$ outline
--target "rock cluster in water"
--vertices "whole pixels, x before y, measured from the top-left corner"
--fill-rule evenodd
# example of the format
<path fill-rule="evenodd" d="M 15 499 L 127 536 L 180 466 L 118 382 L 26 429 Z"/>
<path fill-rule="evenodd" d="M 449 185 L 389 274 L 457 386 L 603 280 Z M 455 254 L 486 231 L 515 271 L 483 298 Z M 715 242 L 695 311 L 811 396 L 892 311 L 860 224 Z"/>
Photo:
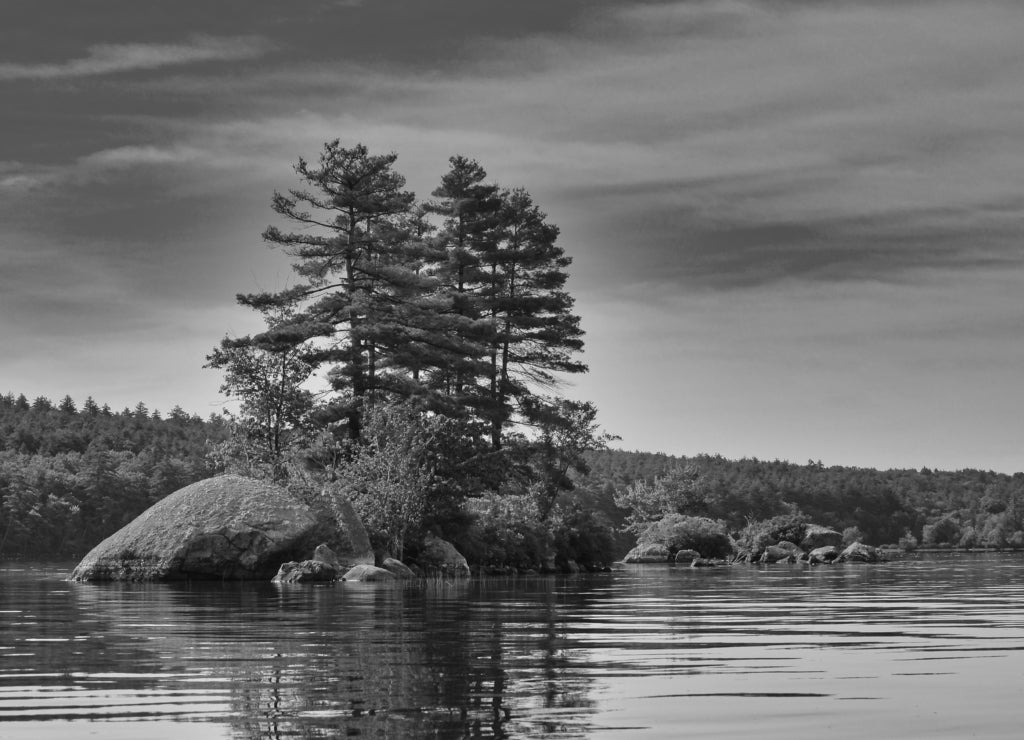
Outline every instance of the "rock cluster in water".
<path fill-rule="evenodd" d="M 877 548 L 856 542 L 841 550 L 843 539 L 842 534 L 827 527 L 812 524 L 807 526 L 804 537 L 799 544 L 783 540 L 767 546 L 759 552 L 739 551 L 730 558 L 731 562 L 765 563 L 769 564 L 806 562 L 812 564 L 851 562 L 875 563 L 885 561 L 881 553 Z M 661 543 L 645 543 L 636 545 L 622 560 L 626 563 L 664 563 L 673 562 L 694 567 L 706 567 L 727 562 L 723 559 L 706 558 L 695 549 L 675 550 Z"/>

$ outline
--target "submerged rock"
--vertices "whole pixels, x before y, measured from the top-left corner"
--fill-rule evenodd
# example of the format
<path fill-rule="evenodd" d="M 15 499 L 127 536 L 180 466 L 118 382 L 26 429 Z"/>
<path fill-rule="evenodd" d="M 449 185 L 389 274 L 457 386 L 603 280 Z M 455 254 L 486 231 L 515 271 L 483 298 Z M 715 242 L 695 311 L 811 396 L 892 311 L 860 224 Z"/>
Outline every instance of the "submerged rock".
<path fill-rule="evenodd" d="M 225 579 L 270 579 L 284 562 L 304 560 L 319 542 L 330 542 L 350 546 L 365 538 L 368 551 L 361 553 L 355 550 L 344 553 L 341 559 L 358 562 L 372 562 L 372 551 L 361 523 L 356 532 L 345 526 L 337 527 L 317 516 L 312 509 L 280 486 L 235 475 L 226 475 L 200 481 L 170 494 L 88 552 L 70 576 L 77 581 Z"/>
<path fill-rule="evenodd" d="M 722 562 L 710 559 L 706 559 L 698 557 L 692 560 L 690 564 L 690 568 L 703 568 L 716 567 Z"/>
<path fill-rule="evenodd" d="M 388 570 L 369 564 L 361 564 L 355 566 L 345 573 L 341 580 L 348 581 L 374 582 L 389 581 L 393 581 L 398 578 L 395 574 Z"/>

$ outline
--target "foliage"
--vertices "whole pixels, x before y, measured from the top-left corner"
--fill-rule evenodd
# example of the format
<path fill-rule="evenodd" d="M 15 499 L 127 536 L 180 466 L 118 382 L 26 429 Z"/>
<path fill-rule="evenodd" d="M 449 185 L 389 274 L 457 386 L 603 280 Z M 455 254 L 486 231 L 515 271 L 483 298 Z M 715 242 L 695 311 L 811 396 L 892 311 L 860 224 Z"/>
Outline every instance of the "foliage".
<path fill-rule="evenodd" d="M 311 376 L 313 369 L 306 350 L 275 337 L 273 331 L 293 318 L 289 311 L 268 312 L 264 312 L 270 331 L 261 337 L 226 338 L 207 357 L 207 367 L 222 369 L 225 373 L 221 392 L 240 401 L 239 415 L 232 427 L 231 439 L 219 453 L 227 462 L 232 462 L 248 473 L 266 473 L 260 476 L 279 481 L 285 477 L 284 467 L 289 456 L 305 442 L 304 431 L 313 408 L 313 395 L 302 386 Z"/>
<path fill-rule="evenodd" d="M 865 536 L 858 526 L 852 526 L 844 529 L 842 533 L 844 545 L 849 545 L 858 542 L 863 542 Z"/>
<path fill-rule="evenodd" d="M 368 531 L 375 548 L 399 559 L 403 557 L 407 540 L 422 533 L 431 495 L 435 485 L 435 458 L 431 453 L 431 443 L 441 421 L 417 411 L 407 405 L 374 407 L 364 418 L 362 442 L 354 446 L 350 457 L 337 472 L 337 479 L 331 488 L 350 500 Z"/>
<path fill-rule="evenodd" d="M 605 448 L 612 437 L 602 432 L 596 421 L 597 409 L 592 403 L 547 398 L 532 400 L 527 411 L 528 417 L 538 431 L 535 438 L 525 442 L 532 470 L 533 490 L 538 502 L 538 511 L 542 520 L 547 518 L 560 493 L 573 490 L 575 486 L 570 471 L 584 476 L 589 470 L 585 456 L 586 452 Z"/>
<path fill-rule="evenodd" d="M 291 255 L 300 282 L 282 291 L 239 296 L 239 302 L 262 312 L 269 322 L 266 333 L 227 342 L 221 349 L 243 353 L 250 347 L 275 353 L 275 360 L 293 354 L 312 371 L 323 371 L 330 385 L 325 402 L 308 418 L 323 429 L 341 423 L 352 441 L 361 440 L 364 418 L 376 405 L 409 402 L 417 408 L 466 421 L 500 450 L 511 427 L 524 420 L 539 390 L 558 386 L 560 374 L 586 371 L 573 355 L 582 349 L 582 331 L 565 286 L 570 260 L 555 243 L 558 233 L 523 189 L 507 190 L 484 182 L 487 173 L 474 161 L 455 156 L 429 204 L 418 204 L 395 167 L 397 154 L 372 155 L 363 144 L 347 149 L 336 140 L 326 143 L 315 166 L 301 159 L 295 169 L 302 186 L 273 196 L 272 208 L 294 231 L 268 226 L 263 238 Z M 210 364 L 231 367 L 215 350 Z M 268 356 L 257 356 L 257 367 L 266 367 Z M 225 390 L 235 392 L 238 386 L 229 379 Z M 257 429 L 274 428 L 261 420 Z M 430 218 L 443 218 L 440 229 Z"/>
<path fill-rule="evenodd" d="M 590 569 L 609 564 L 615 557 L 615 540 L 610 522 L 599 513 L 588 509 L 577 503 L 555 506 L 547 522 L 553 543 L 556 563 L 562 564 L 571 561 Z"/>
<path fill-rule="evenodd" d="M 961 536 L 961 529 L 959 523 L 951 516 L 945 515 L 933 523 L 924 525 L 922 532 L 922 540 L 925 545 L 953 545 L 958 544 Z"/>
<path fill-rule="evenodd" d="M 555 505 L 547 518 L 541 520 L 537 498 L 527 494 L 511 494 L 501 495 L 493 493 L 467 503 L 471 516 L 471 524 L 452 539 L 470 562 L 490 567 L 542 570 L 553 561 L 561 567 L 571 560 L 588 569 L 608 565 L 614 558 L 614 540 L 611 526 L 601 515 L 576 504 Z"/>
<path fill-rule="evenodd" d="M 522 570 L 539 568 L 552 549 L 553 539 L 550 532 L 541 522 L 537 499 L 533 496 L 522 494 L 499 495 L 491 493 L 467 504 L 474 520 L 471 527 L 455 540 L 455 544 L 470 562 L 486 566 L 511 567 Z"/>
<path fill-rule="evenodd" d="M 918 548 L 919 542 L 917 538 L 908 531 L 900 537 L 898 544 L 899 548 L 905 552 L 913 552 Z"/>
<path fill-rule="evenodd" d="M 725 519 L 731 531 L 742 530 L 745 520 L 756 521 L 797 509 L 811 521 L 840 531 L 855 526 L 863 533 L 865 542 L 873 544 L 895 543 L 909 531 L 924 546 L 932 546 L 922 531 L 948 516 L 957 527 L 957 537 L 947 536 L 943 541 L 956 545 L 962 535 L 959 523 L 975 527 L 982 546 L 1019 548 L 1013 533 L 1024 532 L 1024 473 L 1009 475 L 979 470 L 883 470 L 751 459 L 729 460 L 717 455 L 678 457 L 655 453 L 608 450 L 586 453 L 591 472 L 575 479 L 575 499 L 606 512 L 616 525 L 642 531 L 642 522 L 657 520 L 665 511 Z M 619 507 L 609 508 L 610 496 Z"/>
<path fill-rule="evenodd" d="M 780 515 L 764 520 L 749 523 L 739 534 L 737 538 L 738 545 L 755 556 L 759 555 L 766 547 L 776 544 L 781 541 L 786 541 L 798 544 L 804 539 L 809 521 L 807 517 L 800 513 Z"/>
<path fill-rule="evenodd" d="M 677 513 L 670 513 L 660 520 L 652 523 L 640 534 L 639 544 L 661 544 L 667 547 L 673 554 L 679 550 L 692 549 L 709 558 L 725 558 L 732 552 L 733 546 L 725 526 L 722 522 L 703 517 L 682 515 Z"/>

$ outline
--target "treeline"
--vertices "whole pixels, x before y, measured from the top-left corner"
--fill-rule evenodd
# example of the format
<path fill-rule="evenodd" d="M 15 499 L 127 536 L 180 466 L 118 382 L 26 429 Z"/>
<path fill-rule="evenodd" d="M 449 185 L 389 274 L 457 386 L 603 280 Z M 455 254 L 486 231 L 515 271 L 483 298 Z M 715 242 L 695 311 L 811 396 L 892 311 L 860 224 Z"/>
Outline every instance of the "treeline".
<path fill-rule="evenodd" d="M 578 480 L 575 496 L 612 518 L 617 525 L 638 527 L 672 512 L 723 520 L 732 531 L 740 531 L 747 523 L 785 514 L 798 514 L 841 531 L 850 529 L 871 544 L 1013 548 L 1024 548 L 1024 472 L 1010 475 L 978 470 L 945 471 L 859 468 L 750 459 L 728 460 L 720 456 L 675 457 L 661 454 L 611 450 L 586 453 L 591 472 Z"/>
<path fill-rule="evenodd" d="M 183 486 L 214 474 L 219 468 L 209 452 L 229 435 L 226 422 L 215 415 L 206 420 L 175 407 L 164 416 L 157 410 L 150 411 L 143 403 L 116 412 L 88 397 L 79 409 L 69 395 L 56 403 L 42 396 L 30 402 L 24 395 L 0 394 L 0 557 L 21 556 L 59 559 L 79 556 L 160 499 Z"/>

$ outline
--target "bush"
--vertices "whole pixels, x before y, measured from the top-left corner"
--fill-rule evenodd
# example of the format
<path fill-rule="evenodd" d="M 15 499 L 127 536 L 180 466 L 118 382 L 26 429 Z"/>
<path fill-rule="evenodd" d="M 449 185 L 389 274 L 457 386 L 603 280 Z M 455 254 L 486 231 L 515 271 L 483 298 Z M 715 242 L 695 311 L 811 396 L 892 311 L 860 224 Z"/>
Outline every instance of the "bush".
<path fill-rule="evenodd" d="M 974 527 L 967 527 L 963 532 L 958 545 L 962 548 L 969 549 L 977 547 L 979 538 Z"/>
<path fill-rule="evenodd" d="M 491 494 L 470 502 L 467 507 L 473 519 L 473 523 L 464 534 L 457 538 L 454 543 L 469 562 L 481 565 L 503 567 L 510 566 L 519 569 L 539 568 L 552 549 L 551 535 L 540 521 L 539 510 L 536 498 L 528 494 L 512 495 Z"/>
<path fill-rule="evenodd" d="M 640 535 L 638 544 L 661 544 L 667 547 L 673 555 L 680 550 L 691 549 L 697 551 L 705 558 L 726 557 L 732 553 L 733 545 L 722 522 L 704 517 L 696 517 L 673 513 L 650 525 Z"/>
<path fill-rule="evenodd" d="M 908 531 L 902 536 L 901 536 L 898 543 L 900 548 L 905 552 L 912 552 L 916 550 L 918 546 L 918 540 L 913 534 Z"/>
<path fill-rule="evenodd" d="M 614 560 L 615 539 L 612 527 L 605 517 L 576 503 L 563 506 L 556 506 L 548 520 L 548 527 L 555 550 L 556 562 L 562 564 L 570 560 L 588 568 L 606 565 Z"/>
<path fill-rule="evenodd" d="M 950 545 L 959 543 L 961 536 L 960 526 L 951 516 L 944 516 L 932 524 L 927 524 L 923 527 L 922 540 L 925 545 Z"/>
<path fill-rule="evenodd" d="M 865 536 L 858 526 L 853 526 L 852 527 L 848 527 L 843 530 L 843 543 L 847 546 L 857 542 L 863 542 Z"/>
<path fill-rule="evenodd" d="M 740 547 L 751 552 L 751 556 L 758 557 L 769 545 L 774 545 L 781 541 L 786 541 L 798 544 L 804 539 L 807 530 L 808 520 L 803 514 L 798 513 L 775 516 L 769 519 L 750 523 L 740 532 L 738 539 Z"/>

